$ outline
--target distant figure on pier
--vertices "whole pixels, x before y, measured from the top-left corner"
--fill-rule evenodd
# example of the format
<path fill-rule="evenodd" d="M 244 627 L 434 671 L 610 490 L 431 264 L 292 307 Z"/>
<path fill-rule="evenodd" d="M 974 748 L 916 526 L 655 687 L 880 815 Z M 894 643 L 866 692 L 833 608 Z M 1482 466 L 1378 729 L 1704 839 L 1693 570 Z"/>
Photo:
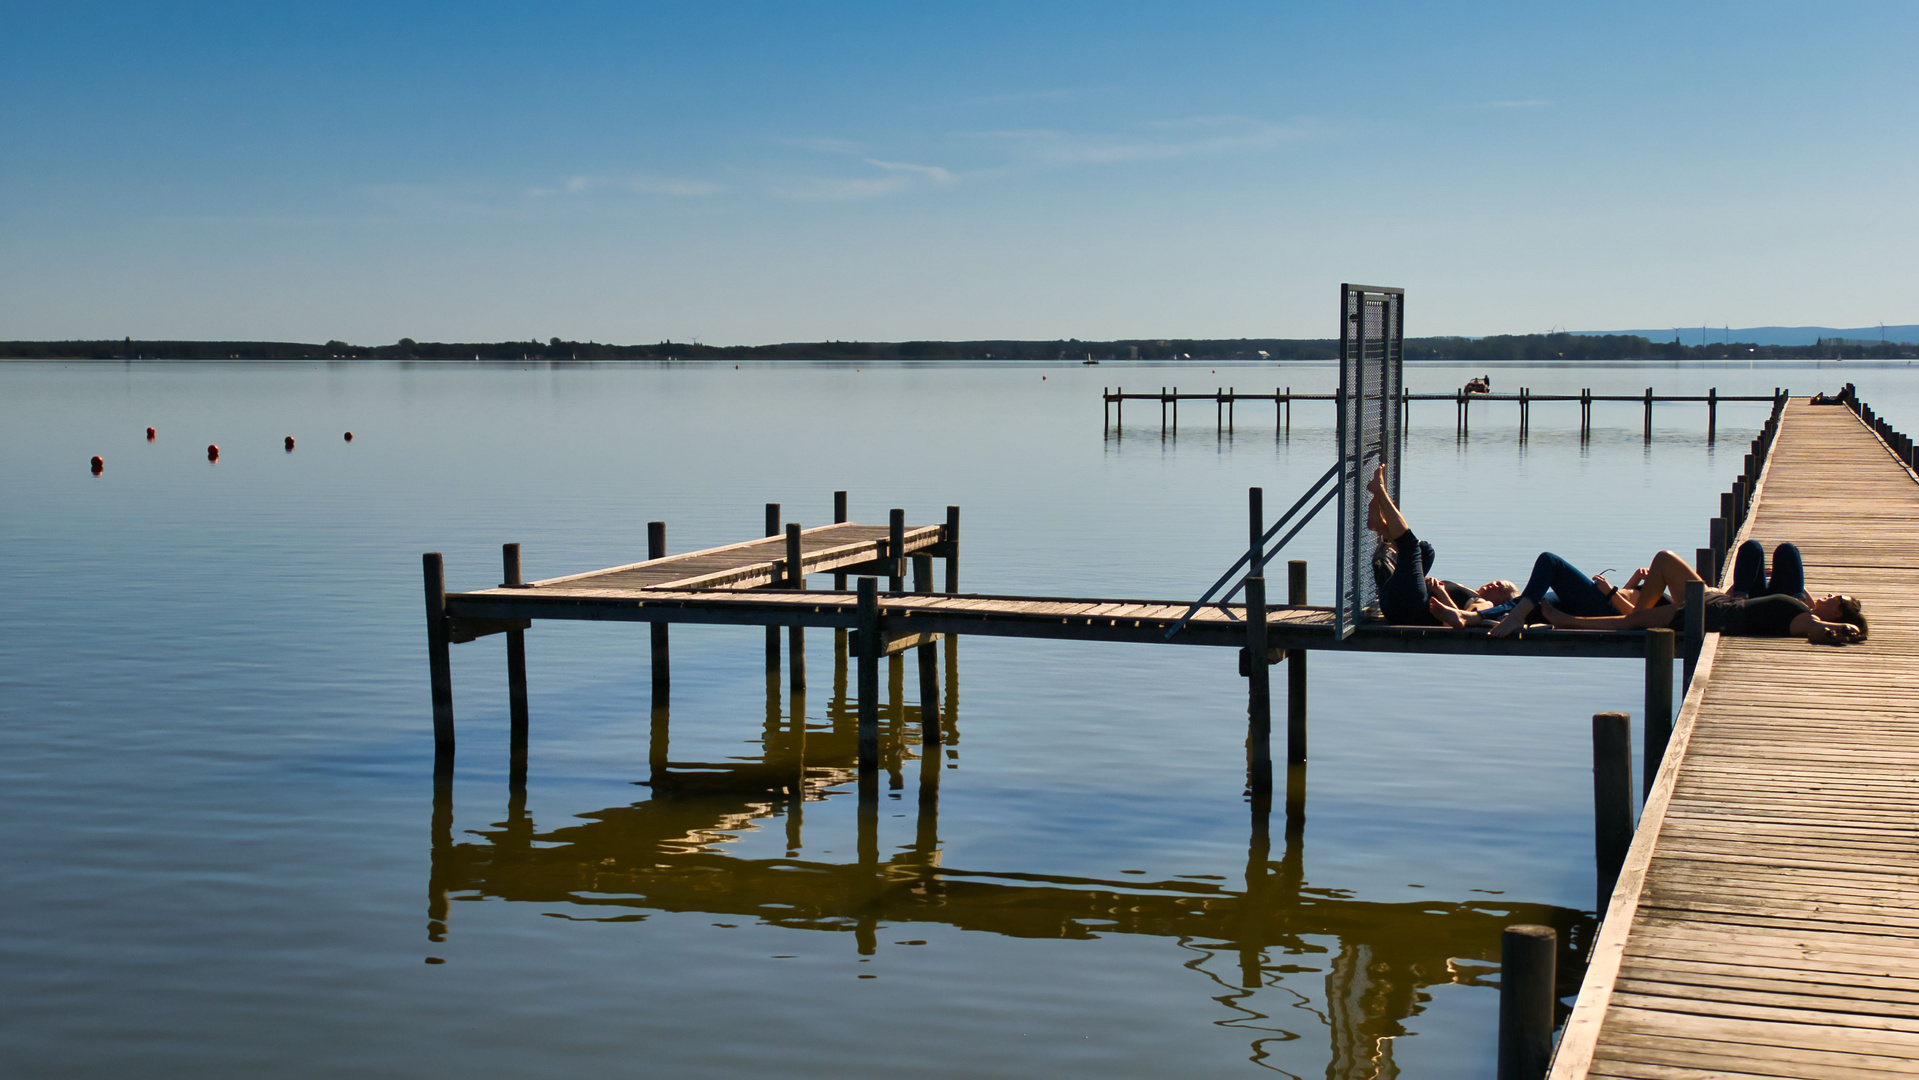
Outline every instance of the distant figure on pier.
<path fill-rule="evenodd" d="M 1463 394 L 1482 394 L 1491 392 L 1490 376 L 1480 376 L 1468 380 L 1463 387 Z"/>
<path fill-rule="evenodd" d="M 1860 602 L 1847 594 L 1827 594 L 1813 600 L 1804 590 L 1803 565 L 1795 545 L 1783 544 L 1775 551 L 1772 577 L 1764 575 L 1762 547 L 1748 539 L 1735 558 L 1734 590 L 1705 589 L 1704 631 L 1736 636 L 1802 636 L 1812 643 L 1841 645 L 1866 640 L 1868 627 Z M 1632 606 L 1629 612 L 1615 616 L 1581 617 L 1563 612 L 1546 602 L 1540 606 L 1548 622 L 1557 627 L 1572 629 L 1613 629 L 1684 628 L 1684 592 L 1688 582 L 1704 580 L 1679 556 L 1670 550 L 1658 552 L 1648 567 L 1638 569 L 1614 595 L 1630 594 Z"/>

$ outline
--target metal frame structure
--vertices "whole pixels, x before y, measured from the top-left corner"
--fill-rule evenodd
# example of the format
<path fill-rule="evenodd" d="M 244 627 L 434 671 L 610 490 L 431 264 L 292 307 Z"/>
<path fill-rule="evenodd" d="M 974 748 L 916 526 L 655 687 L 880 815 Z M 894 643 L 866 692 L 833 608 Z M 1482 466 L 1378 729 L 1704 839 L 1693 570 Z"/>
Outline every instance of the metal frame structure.
<path fill-rule="evenodd" d="M 1342 283 L 1340 308 L 1342 321 L 1339 392 L 1337 404 L 1339 521 L 1336 556 L 1335 629 L 1342 640 L 1353 634 L 1362 618 L 1379 616 L 1377 587 L 1371 569 L 1379 538 L 1366 527 L 1366 485 L 1375 466 L 1385 463 L 1387 489 L 1396 502 L 1399 498 L 1404 433 L 1403 368 L 1404 289 Z"/>

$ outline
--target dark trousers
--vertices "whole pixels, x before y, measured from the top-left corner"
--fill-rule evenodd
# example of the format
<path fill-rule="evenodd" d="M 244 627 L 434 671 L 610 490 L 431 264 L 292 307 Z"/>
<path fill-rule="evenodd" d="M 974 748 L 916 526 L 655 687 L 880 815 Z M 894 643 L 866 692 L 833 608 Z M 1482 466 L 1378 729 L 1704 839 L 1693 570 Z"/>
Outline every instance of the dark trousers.
<path fill-rule="evenodd" d="M 1544 552 L 1539 555 L 1521 595 L 1533 601 L 1536 607 L 1552 592 L 1556 607 L 1568 614 L 1580 617 L 1619 615 L 1602 590 L 1585 574 L 1562 557 L 1550 552 Z"/>
<path fill-rule="evenodd" d="M 1765 571 L 1763 547 L 1755 540 L 1748 539 L 1737 549 L 1730 592 L 1748 597 L 1771 595 L 1798 596 L 1806 590 L 1803 561 L 1799 550 L 1790 542 L 1782 543 L 1774 549 L 1770 577 Z"/>
<path fill-rule="evenodd" d="M 1395 560 L 1392 574 L 1380 588 L 1380 602 L 1382 615 L 1389 623 L 1410 625 L 1436 625 L 1437 621 L 1429 611 L 1426 573 L 1433 556 L 1432 547 L 1419 540 L 1409 529 L 1393 542 Z"/>

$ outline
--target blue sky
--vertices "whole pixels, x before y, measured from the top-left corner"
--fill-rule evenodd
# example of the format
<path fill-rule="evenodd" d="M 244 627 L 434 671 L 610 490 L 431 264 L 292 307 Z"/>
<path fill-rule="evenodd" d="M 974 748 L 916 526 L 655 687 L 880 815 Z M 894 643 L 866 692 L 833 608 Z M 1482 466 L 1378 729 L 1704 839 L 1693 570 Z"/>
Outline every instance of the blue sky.
<path fill-rule="evenodd" d="M 79 3 L 0 3 L 10 47 L 0 74 L 0 338 L 165 337 L 327 340 L 570 338 L 628 342 L 1010 337 L 1327 336 L 1340 280 L 1406 286 L 1410 333 L 1485 333 L 1702 323 L 1862 325 L 1919 321 L 1911 262 L 1919 235 L 1919 4 L 1899 2 L 1802 4 L 1050 3 Z"/>

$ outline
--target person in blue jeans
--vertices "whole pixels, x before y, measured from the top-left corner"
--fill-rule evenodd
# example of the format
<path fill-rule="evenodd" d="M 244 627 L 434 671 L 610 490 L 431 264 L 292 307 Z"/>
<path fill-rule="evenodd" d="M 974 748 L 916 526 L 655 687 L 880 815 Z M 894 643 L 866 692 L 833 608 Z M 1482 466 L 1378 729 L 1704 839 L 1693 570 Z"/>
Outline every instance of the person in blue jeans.
<path fill-rule="evenodd" d="M 1515 632 L 1549 596 L 1561 611 L 1580 616 L 1606 616 L 1622 614 L 1630 609 L 1630 597 L 1621 597 L 1602 575 L 1588 576 L 1563 557 L 1549 551 L 1537 555 L 1534 566 L 1524 587 L 1505 581 L 1493 581 L 1482 587 L 1479 594 L 1495 603 L 1480 610 L 1435 607 L 1433 614 L 1447 625 L 1461 628 L 1480 626 L 1496 619 L 1490 633 L 1501 638 Z"/>
<path fill-rule="evenodd" d="M 1811 600 L 1805 589 L 1804 563 L 1798 548 L 1790 542 L 1781 543 L 1774 550 L 1770 576 L 1766 571 L 1763 547 L 1757 540 L 1747 539 L 1736 551 L 1731 586 L 1727 593 L 1739 598 L 1779 595 L 1792 596 L 1810 604 Z"/>
<path fill-rule="evenodd" d="M 1519 594 L 1519 587 L 1510 581 L 1496 580 L 1474 589 L 1428 576 L 1435 554 L 1431 544 L 1417 537 L 1385 489 L 1383 464 L 1368 483 L 1369 501 L 1367 527 L 1378 534 L 1391 557 L 1376 559 L 1374 569 L 1378 584 L 1381 613 L 1386 621 L 1404 625 L 1478 625 L 1481 617 L 1496 617 Z"/>

